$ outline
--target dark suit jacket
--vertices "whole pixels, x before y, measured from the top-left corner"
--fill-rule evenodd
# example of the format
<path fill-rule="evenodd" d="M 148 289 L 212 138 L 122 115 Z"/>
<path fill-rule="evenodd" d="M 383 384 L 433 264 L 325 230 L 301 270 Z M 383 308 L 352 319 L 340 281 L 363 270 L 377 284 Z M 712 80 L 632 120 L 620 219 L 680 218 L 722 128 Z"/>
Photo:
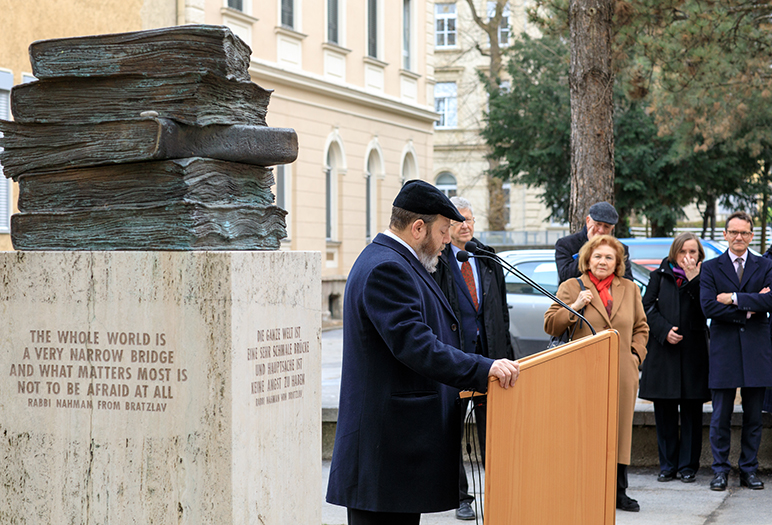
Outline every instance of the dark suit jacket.
<path fill-rule="evenodd" d="M 586 224 L 579 232 L 564 237 L 558 240 L 555 244 L 555 258 L 559 276 L 559 284 L 576 277 L 580 277 L 581 273 L 578 268 L 578 259 L 574 257 L 588 240 Z M 625 272 L 624 277 L 632 281 L 633 279 L 628 247 L 623 244 L 625 255 Z"/>
<path fill-rule="evenodd" d="M 716 258 L 704 262 L 701 271 L 700 301 L 705 316 L 711 319 L 709 357 L 709 388 L 763 387 L 772 386 L 772 344 L 770 340 L 768 312 L 772 310 L 772 293 L 762 294 L 757 293 L 765 286 L 772 286 L 772 262 L 749 253 L 742 280 L 739 284 L 735 269 L 727 252 Z M 717 294 L 737 292 L 738 305 L 724 305 L 716 300 Z M 751 311 L 755 313 L 748 320 L 747 313 Z"/>
<path fill-rule="evenodd" d="M 515 359 L 509 329 L 509 311 L 506 299 L 505 279 L 502 268 L 489 259 L 472 257 L 469 262 L 476 263 L 482 290 L 482 305 L 478 312 L 477 322 L 482 325 L 485 348 L 484 355 L 496 359 L 502 358 Z M 461 319 L 461 301 L 466 301 L 471 304 L 471 297 L 464 283 L 458 284 L 456 273 L 460 276 L 451 246 L 447 245 L 443 251 L 436 271 L 432 276 L 438 283 L 444 294 L 448 299 L 457 318 Z M 469 348 L 467 342 L 469 338 L 463 329 L 466 325 L 462 322 L 461 349 L 467 352 L 475 352 L 474 347 Z M 485 246 L 474 239 L 484 250 L 493 251 L 491 247 Z"/>
<path fill-rule="evenodd" d="M 413 255 L 400 243 L 380 233 L 362 252 L 352 268 L 347 281 L 344 299 L 344 330 L 340 406 L 327 497 L 327 502 L 368 511 L 420 513 L 441 511 L 458 507 L 458 459 L 460 451 L 460 415 L 455 402 L 459 388 L 486 390 L 492 359 L 459 351 L 458 322 L 437 284 Z"/>

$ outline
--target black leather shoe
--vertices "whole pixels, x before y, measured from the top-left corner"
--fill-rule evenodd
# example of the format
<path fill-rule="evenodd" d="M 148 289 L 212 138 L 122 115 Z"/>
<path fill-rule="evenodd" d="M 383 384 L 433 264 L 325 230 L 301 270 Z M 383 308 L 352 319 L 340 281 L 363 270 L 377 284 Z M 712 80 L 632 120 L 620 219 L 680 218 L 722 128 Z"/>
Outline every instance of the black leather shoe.
<path fill-rule="evenodd" d="M 640 507 L 637 501 L 625 495 L 617 495 L 616 508 L 624 511 L 635 512 L 640 511 Z"/>
<path fill-rule="evenodd" d="M 714 491 L 722 491 L 726 490 L 727 484 L 727 473 L 723 472 L 719 472 L 714 475 L 714 479 L 710 483 L 710 489 Z"/>
<path fill-rule="evenodd" d="M 751 473 L 740 473 L 740 485 L 751 489 L 756 490 L 764 489 L 764 484 L 757 476 L 755 472 Z"/>
<path fill-rule="evenodd" d="M 680 475 L 681 481 L 685 483 L 691 483 L 696 481 L 696 476 L 694 472 L 682 472 Z"/>
<path fill-rule="evenodd" d="M 456 519 L 461 520 L 474 520 L 476 516 L 475 512 L 470 503 L 465 501 L 466 502 L 461 502 L 459 507 L 456 511 Z"/>
<path fill-rule="evenodd" d="M 674 472 L 662 471 L 658 474 L 657 481 L 660 482 L 666 482 L 674 480 L 676 478 L 676 474 Z"/>

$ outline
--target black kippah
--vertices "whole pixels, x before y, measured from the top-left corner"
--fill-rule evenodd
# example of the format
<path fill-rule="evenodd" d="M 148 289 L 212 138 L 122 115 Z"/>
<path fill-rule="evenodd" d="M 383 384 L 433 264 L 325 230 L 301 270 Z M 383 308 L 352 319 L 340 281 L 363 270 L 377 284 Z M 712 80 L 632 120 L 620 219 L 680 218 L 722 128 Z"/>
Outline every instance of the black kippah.
<path fill-rule="evenodd" d="M 463 222 L 466 218 L 459 213 L 457 209 L 446 195 L 434 186 L 424 181 L 415 179 L 405 183 L 393 202 L 394 206 L 417 214 L 426 215 L 434 215 L 438 214 L 458 222 Z"/>

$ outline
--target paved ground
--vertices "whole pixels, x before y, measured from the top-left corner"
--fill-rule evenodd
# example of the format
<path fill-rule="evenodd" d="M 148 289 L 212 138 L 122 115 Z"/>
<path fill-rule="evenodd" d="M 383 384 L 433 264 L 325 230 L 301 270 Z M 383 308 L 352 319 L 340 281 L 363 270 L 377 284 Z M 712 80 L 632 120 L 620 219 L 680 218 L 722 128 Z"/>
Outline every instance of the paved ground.
<path fill-rule="evenodd" d="M 648 469 L 630 469 L 628 494 L 639 501 L 641 508 L 640 513 L 617 512 L 616 524 L 624 525 L 772 525 L 772 476 L 766 475 L 759 476 L 768 485 L 765 490 L 754 491 L 740 488 L 738 476 L 733 472 L 729 479 L 729 489 L 724 492 L 709 491 L 709 483 L 712 477 L 708 470 L 700 470 L 695 483 L 687 484 L 677 481 L 662 483 L 656 481 L 656 471 Z M 342 334 L 340 329 L 322 332 L 322 408 L 336 408 L 339 392 Z M 323 461 L 322 521 L 323 525 L 346 525 L 346 513 L 344 508 L 327 504 L 324 500 L 329 472 L 330 461 Z M 447 525 L 464 523 L 457 520 L 453 511 L 427 515 L 422 516 L 421 525 Z"/>
<path fill-rule="evenodd" d="M 712 477 L 709 472 L 699 472 L 695 483 L 686 484 L 676 480 L 665 483 L 656 482 L 656 470 L 635 469 L 630 472 L 628 494 L 638 500 L 642 510 L 637 513 L 617 511 L 616 524 L 621 525 L 772 525 L 772 477 L 765 475 L 760 476 L 767 485 L 767 489 L 755 491 L 739 487 L 737 475 L 730 476 L 729 487 L 726 492 L 714 492 L 709 490 L 709 482 Z M 322 494 L 322 524 L 327 525 L 346 525 L 346 513 L 344 508 L 327 504 Z M 464 522 L 457 520 L 453 511 L 422 515 L 421 525 L 459 525 Z M 330 464 L 327 460 L 323 465 L 323 484 L 325 492 Z"/>

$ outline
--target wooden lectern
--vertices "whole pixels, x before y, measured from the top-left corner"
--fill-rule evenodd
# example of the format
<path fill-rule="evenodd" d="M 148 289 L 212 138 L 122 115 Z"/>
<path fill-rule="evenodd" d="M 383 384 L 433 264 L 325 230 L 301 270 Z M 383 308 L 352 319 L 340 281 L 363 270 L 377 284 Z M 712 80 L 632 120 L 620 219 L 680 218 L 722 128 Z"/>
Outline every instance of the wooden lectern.
<path fill-rule="evenodd" d="M 618 423 L 619 339 L 617 332 L 609 330 L 520 360 L 520 375 L 514 387 L 504 390 L 497 382 L 490 384 L 488 393 L 484 517 L 484 525 L 537 524 L 561 524 L 613 525 L 615 521 L 616 458 Z"/>

